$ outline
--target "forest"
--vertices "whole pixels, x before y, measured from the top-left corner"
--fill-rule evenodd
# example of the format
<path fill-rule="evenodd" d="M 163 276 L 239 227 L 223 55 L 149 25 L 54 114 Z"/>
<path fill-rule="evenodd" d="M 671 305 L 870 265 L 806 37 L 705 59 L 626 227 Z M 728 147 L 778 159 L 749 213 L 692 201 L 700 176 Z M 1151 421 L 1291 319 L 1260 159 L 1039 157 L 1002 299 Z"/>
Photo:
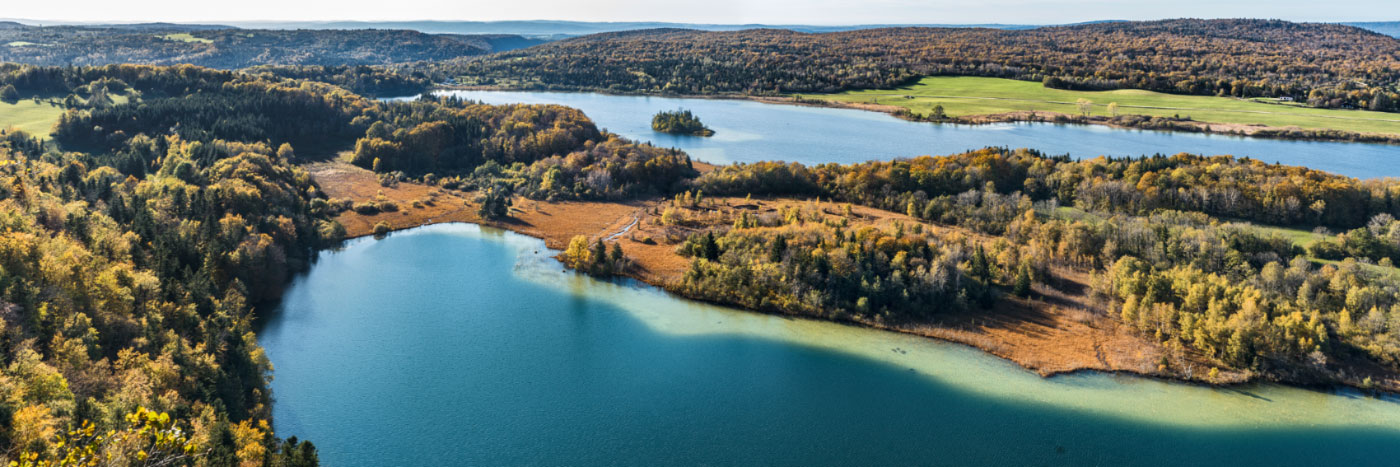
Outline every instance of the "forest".
<path fill-rule="evenodd" d="M 202 144 L 165 136 L 162 161 L 142 177 L 95 163 L 87 154 L 48 152 L 22 133 L 10 133 L 0 148 L 0 170 L 6 183 L 0 189 L 0 214 L 7 234 L 0 238 L 0 343 L 4 366 L 0 373 L 0 413 L 8 421 L 0 432 L 0 449 L 20 465 L 42 465 L 62 459 L 134 459 L 143 455 L 151 462 L 178 462 L 195 454 L 210 464 L 277 462 L 281 465 L 314 465 L 314 446 L 274 439 L 267 421 L 270 401 L 265 387 L 270 367 L 252 336 L 252 303 L 277 297 L 289 273 L 305 266 L 316 249 L 335 239 L 325 214 L 312 213 L 310 179 L 265 145 L 214 141 Z M 216 162 L 195 165 L 200 154 L 216 154 Z M 138 452 L 146 444 L 163 446 L 160 451 Z"/>
<path fill-rule="evenodd" d="M 574 199 L 626 199 L 644 195 L 657 196 L 671 192 L 695 174 L 689 156 L 680 151 L 631 142 L 616 135 L 601 132 L 580 110 L 556 105 L 486 105 L 449 98 L 426 98 L 411 102 L 383 103 L 376 110 L 376 120 L 354 144 L 351 163 L 381 173 L 399 173 L 414 179 L 430 180 L 452 189 L 486 188 L 501 185 L 522 196 L 545 200 Z"/>
<path fill-rule="evenodd" d="M 958 75 L 1010 78 L 1040 82 L 1049 87 L 1081 90 L 1142 89 L 1169 93 L 1242 97 L 1289 97 L 1316 107 L 1400 111 L 1400 39 L 1349 26 L 1330 24 L 1308 24 L 1269 20 L 1177 20 L 1113 22 L 1016 30 L 969 28 L 887 28 L 813 34 L 774 29 L 717 32 L 665 29 L 596 34 L 483 57 L 452 60 L 442 64 L 407 65 L 411 69 L 427 68 L 475 84 L 544 89 L 683 94 L 741 94 L 826 93 L 846 90 L 896 87 L 928 75 Z"/>
<path fill-rule="evenodd" d="M 973 251 L 969 243 L 922 232 L 886 231 L 870 227 L 846 229 L 820 212 L 797 208 L 769 221 L 747 216 L 737 219 L 733 228 L 719 236 L 712 232 L 691 235 L 679 248 L 680 254 L 694 259 L 678 288 L 682 294 L 762 311 L 787 313 L 838 320 L 865 319 L 881 322 L 927 322 L 942 314 L 991 304 L 990 276 L 958 265 Z"/>
<path fill-rule="evenodd" d="M 146 96 L 110 108 L 136 111 L 123 117 L 149 121 L 112 132 L 76 131 L 75 121 L 91 122 L 93 109 L 71 109 L 58 147 L 10 131 L 0 145 L 0 214 L 6 233 L 0 241 L 0 388 L 0 413 L 7 422 L 0 431 L 0 452 L 19 465 L 87 465 L 83 459 L 138 459 L 154 465 L 201 463 L 223 465 L 316 465 L 315 447 L 308 443 L 274 438 L 269 425 L 268 364 L 252 334 L 255 305 L 278 298 L 290 274 L 306 267 L 318 249 L 338 241 L 342 234 L 307 173 L 293 165 L 291 145 L 267 142 L 284 134 L 266 132 L 281 123 L 256 118 L 235 126 L 208 119 L 186 137 L 165 126 L 174 111 L 194 123 L 196 114 L 224 111 L 230 97 L 268 97 L 260 106 L 295 106 L 323 91 L 322 100 L 344 97 L 342 90 L 323 85 L 281 88 L 231 73 L 190 67 L 172 68 L 117 66 L 100 68 L 9 68 L 4 80 L 24 93 L 48 91 L 90 92 L 94 85 Z M 225 99 L 182 100 L 185 91 L 207 97 L 225 92 Z M 343 98 L 340 110 L 353 111 L 364 101 Z M 341 116 L 318 107 L 325 119 Z"/>

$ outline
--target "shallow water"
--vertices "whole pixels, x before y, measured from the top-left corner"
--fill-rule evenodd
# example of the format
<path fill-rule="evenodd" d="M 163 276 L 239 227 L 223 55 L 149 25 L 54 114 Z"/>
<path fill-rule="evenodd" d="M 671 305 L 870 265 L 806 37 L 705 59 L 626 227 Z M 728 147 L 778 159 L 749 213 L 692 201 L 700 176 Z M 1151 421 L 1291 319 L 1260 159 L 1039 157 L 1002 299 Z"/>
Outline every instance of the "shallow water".
<path fill-rule="evenodd" d="M 276 369 L 273 386 L 276 433 L 314 441 L 326 465 L 1291 465 L 1319 464 L 1392 465 L 1400 455 L 1400 402 L 1266 385 L 1224 390 L 1138 378 L 1091 373 L 1045 379 L 975 349 L 914 337 L 823 322 L 782 318 L 690 302 L 633 282 L 604 282 L 562 270 L 540 240 L 471 224 L 431 226 L 348 243 L 342 250 L 324 253 L 311 271 L 297 279 L 258 335 Z"/>
<path fill-rule="evenodd" d="M 493 91 L 438 91 L 443 94 L 494 104 L 517 103 L 548 103 L 580 108 L 602 128 L 629 138 L 682 149 L 698 159 L 714 163 L 749 162 L 771 160 L 795 161 L 810 164 L 833 162 L 848 163 L 928 155 L 948 154 L 992 146 L 1035 148 L 1049 154 L 1068 154 L 1077 158 L 1187 153 L 1249 157 L 1268 162 L 1305 166 L 1344 175 L 1363 178 L 1400 176 L 1400 145 L 1299 141 L 1202 134 L 1120 129 L 1096 125 L 1074 125 L 1039 123 L 1008 123 L 985 125 L 948 125 L 904 121 L 882 113 L 856 110 L 769 104 L 740 100 L 673 98 L 572 93 Z M 687 108 L 717 132 L 712 138 L 653 132 L 649 123 L 656 111 Z"/>

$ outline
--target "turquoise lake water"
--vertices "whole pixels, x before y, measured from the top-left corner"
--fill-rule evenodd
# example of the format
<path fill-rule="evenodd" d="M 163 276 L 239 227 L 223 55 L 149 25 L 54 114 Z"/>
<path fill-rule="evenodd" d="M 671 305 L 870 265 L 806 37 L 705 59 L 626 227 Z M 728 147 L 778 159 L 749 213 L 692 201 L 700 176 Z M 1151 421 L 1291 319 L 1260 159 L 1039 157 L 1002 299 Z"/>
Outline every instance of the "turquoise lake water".
<path fill-rule="evenodd" d="M 1200 465 L 1395 465 L 1400 457 L 1400 401 L 1266 385 L 1223 390 L 1137 378 L 1090 373 L 1045 379 L 974 349 L 920 338 L 835 324 L 743 312 L 674 298 L 656 289 L 629 282 L 605 282 L 565 271 L 539 239 L 465 224 L 444 224 L 351 241 L 340 250 L 324 252 L 310 271 L 294 281 L 278 308 L 268 311 L 259 338 L 274 366 L 275 432 L 314 441 L 328 466 L 437 465 Z"/>

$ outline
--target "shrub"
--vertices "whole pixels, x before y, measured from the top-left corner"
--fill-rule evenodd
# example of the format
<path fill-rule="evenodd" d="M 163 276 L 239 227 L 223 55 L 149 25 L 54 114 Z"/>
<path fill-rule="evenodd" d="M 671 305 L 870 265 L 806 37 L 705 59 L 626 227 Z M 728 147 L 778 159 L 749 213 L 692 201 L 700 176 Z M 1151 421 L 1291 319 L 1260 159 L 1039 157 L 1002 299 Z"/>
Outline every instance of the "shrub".
<path fill-rule="evenodd" d="M 345 227 L 340 223 L 331 219 L 330 221 L 318 221 L 317 226 L 318 233 L 322 240 L 329 244 L 343 240 L 347 234 Z"/>
<path fill-rule="evenodd" d="M 380 213 L 380 208 L 376 203 L 371 202 L 354 203 L 353 208 L 356 213 L 364 215 L 374 215 Z"/>

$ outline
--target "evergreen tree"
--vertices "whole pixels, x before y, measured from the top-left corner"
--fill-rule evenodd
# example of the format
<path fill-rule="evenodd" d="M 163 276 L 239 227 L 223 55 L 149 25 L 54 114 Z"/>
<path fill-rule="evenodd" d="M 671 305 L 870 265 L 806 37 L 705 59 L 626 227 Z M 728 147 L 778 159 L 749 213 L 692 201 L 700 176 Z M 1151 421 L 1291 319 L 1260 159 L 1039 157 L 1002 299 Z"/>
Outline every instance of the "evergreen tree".
<path fill-rule="evenodd" d="M 1012 293 L 1021 297 L 1029 297 L 1032 291 L 1032 280 L 1029 266 L 1023 263 L 1019 268 L 1015 278 Z"/>

